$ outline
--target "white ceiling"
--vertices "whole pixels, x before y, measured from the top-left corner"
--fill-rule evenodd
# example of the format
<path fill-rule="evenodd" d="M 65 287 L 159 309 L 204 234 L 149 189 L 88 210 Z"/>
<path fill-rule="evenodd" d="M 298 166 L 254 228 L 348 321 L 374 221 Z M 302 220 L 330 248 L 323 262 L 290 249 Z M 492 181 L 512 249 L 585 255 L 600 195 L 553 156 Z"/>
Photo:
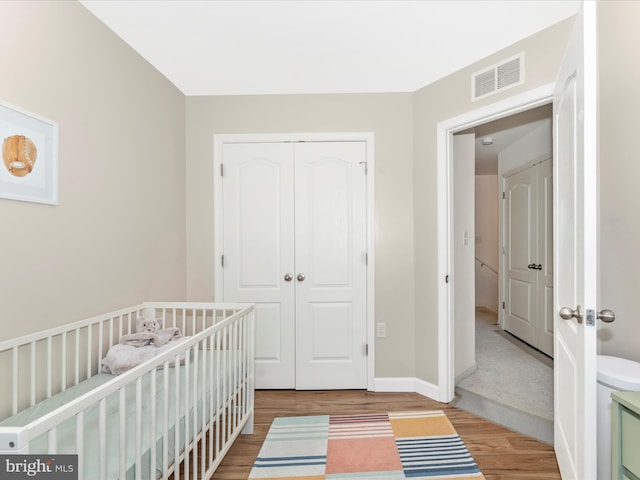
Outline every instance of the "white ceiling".
<path fill-rule="evenodd" d="M 285 1 L 159 0 L 80 0 L 81 3 L 188 96 L 207 95 L 387 92 L 412 92 L 576 13 L 581 2 L 574 0 L 486 0 L 338 1 L 289 0 Z"/>

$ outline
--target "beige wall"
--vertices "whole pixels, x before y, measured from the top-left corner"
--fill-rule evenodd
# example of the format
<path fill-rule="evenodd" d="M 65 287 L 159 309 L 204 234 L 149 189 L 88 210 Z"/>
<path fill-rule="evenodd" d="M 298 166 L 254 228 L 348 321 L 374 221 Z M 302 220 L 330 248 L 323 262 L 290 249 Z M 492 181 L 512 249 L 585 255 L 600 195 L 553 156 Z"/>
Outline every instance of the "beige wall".
<path fill-rule="evenodd" d="M 475 133 L 453 135 L 453 151 L 454 155 L 452 173 L 455 186 L 452 193 L 454 210 L 457 214 L 453 218 L 452 250 L 453 264 L 453 334 L 456 347 L 454 354 L 454 374 L 457 381 L 465 377 L 476 369 L 475 328 L 474 242 L 475 236 L 474 208 L 475 190 L 474 186 L 475 168 Z"/>
<path fill-rule="evenodd" d="M 613 310 L 616 314 L 616 321 L 608 326 L 601 324 L 599 334 L 603 354 L 625 357 L 640 362 L 640 314 L 637 301 L 640 294 L 640 203 L 638 197 L 638 183 L 640 179 L 640 145 L 637 140 L 640 121 L 640 65 L 637 60 L 637 50 L 640 43 L 640 2 L 608 1 L 598 3 L 599 68 L 600 192 L 600 239 L 601 293 L 599 307 Z"/>
<path fill-rule="evenodd" d="M 375 132 L 375 321 L 387 323 L 387 337 L 376 341 L 376 377 L 414 376 L 413 325 L 413 225 L 411 181 L 412 169 L 412 94 L 347 94 L 342 95 L 294 95 L 195 97 L 187 97 L 187 231 L 188 299 L 193 300 L 212 300 L 214 294 L 213 155 L 213 135 L 224 133 L 365 132 Z"/>
<path fill-rule="evenodd" d="M 555 80 L 564 49 L 573 24 L 573 19 L 568 19 L 509 47 L 435 83 L 425 87 L 414 94 L 414 166 L 413 170 L 415 253 L 416 329 L 415 333 L 416 353 L 416 373 L 418 378 L 434 384 L 438 384 L 437 286 L 437 222 L 436 179 L 437 141 L 436 136 L 438 123 L 534 88 L 547 84 Z M 526 75 L 524 84 L 475 102 L 471 102 L 471 74 L 524 51 Z"/>
<path fill-rule="evenodd" d="M 475 175 L 475 256 L 484 262 L 485 266 L 481 266 L 478 262 L 474 262 L 475 266 L 475 305 L 487 308 L 497 314 L 498 310 L 498 276 L 497 272 L 499 268 L 499 240 L 498 236 L 499 226 L 498 191 L 498 175 Z"/>
<path fill-rule="evenodd" d="M 0 100 L 59 123 L 59 206 L 0 199 L 0 249 L 3 253 L 0 270 L 0 341 L 146 300 L 165 299 L 185 299 L 184 96 L 77 2 L 2 2 L 0 9 Z"/>

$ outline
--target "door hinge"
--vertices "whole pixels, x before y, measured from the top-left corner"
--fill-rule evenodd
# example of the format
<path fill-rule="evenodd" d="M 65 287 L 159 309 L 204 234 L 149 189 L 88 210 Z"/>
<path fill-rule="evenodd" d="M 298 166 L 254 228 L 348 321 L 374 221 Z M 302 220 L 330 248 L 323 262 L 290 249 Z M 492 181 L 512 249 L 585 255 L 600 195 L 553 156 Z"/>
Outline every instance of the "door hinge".
<path fill-rule="evenodd" d="M 365 265 L 369 266 L 368 265 L 368 253 L 365 253 Z"/>
<path fill-rule="evenodd" d="M 368 172 L 368 165 L 366 161 L 362 161 L 361 160 L 360 165 L 364 165 L 364 170 L 365 176 Z"/>
<path fill-rule="evenodd" d="M 221 266 L 224 267 L 224 254 L 222 254 L 221 257 Z"/>
<path fill-rule="evenodd" d="M 220 174 L 222 178 L 224 175 L 224 171 L 223 164 L 220 164 Z"/>
<path fill-rule="evenodd" d="M 502 308 L 504 311 L 505 307 L 505 303 L 503 300 L 502 304 Z"/>
<path fill-rule="evenodd" d="M 449 283 L 449 276 L 448 273 L 445 277 L 445 283 Z"/>
<path fill-rule="evenodd" d="M 502 199 L 506 199 L 506 193 L 504 192 L 502 192 Z"/>
<path fill-rule="evenodd" d="M 365 343 L 364 347 L 365 355 L 366 356 L 368 356 L 369 351 L 368 347 L 368 343 Z"/>

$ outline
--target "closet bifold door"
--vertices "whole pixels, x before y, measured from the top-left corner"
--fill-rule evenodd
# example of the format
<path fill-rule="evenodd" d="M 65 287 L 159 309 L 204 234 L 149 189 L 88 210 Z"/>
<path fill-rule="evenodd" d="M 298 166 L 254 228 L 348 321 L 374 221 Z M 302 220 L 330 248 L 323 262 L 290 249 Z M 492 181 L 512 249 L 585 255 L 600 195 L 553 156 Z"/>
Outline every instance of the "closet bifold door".
<path fill-rule="evenodd" d="M 296 280 L 296 389 L 349 389 L 366 388 L 366 146 L 365 142 L 319 142 L 296 144 L 295 167 L 295 254 L 296 274 L 304 274 L 304 280 Z"/>
<path fill-rule="evenodd" d="M 256 314 L 256 388 L 295 389 L 295 287 L 293 281 L 283 278 L 294 273 L 294 143 L 240 143 L 223 145 L 223 203 L 224 301 L 254 303 Z"/>
<path fill-rule="evenodd" d="M 224 144 L 223 149 L 223 284 L 224 302 L 253 302 L 256 306 L 256 389 L 355 389 L 367 387 L 366 304 L 367 259 L 366 252 L 366 141 L 340 142 L 289 142 Z"/>

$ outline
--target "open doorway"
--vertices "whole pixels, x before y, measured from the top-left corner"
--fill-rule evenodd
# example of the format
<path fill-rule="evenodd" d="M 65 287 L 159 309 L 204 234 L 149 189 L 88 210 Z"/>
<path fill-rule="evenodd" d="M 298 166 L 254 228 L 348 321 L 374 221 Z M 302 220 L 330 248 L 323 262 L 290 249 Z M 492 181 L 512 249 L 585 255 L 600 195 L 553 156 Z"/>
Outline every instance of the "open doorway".
<path fill-rule="evenodd" d="M 530 334 L 520 326 L 527 324 L 533 329 L 539 317 L 544 318 L 548 292 L 537 265 L 551 265 L 547 258 L 538 257 L 537 251 L 552 253 L 551 231 L 538 234 L 536 225 L 551 216 L 552 204 L 536 199 L 537 189 L 544 193 L 550 184 L 539 188 L 536 183 L 542 165 L 550 165 L 552 148 L 551 105 L 544 105 L 476 126 L 454 134 L 454 176 L 453 226 L 454 274 L 458 281 L 454 283 L 454 331 L 456 406 L 468 410 L 549 443 L 553 443 L 553 369 L 552 350 L 537 344 L 538 333 Z M 472 167 L 455 165 L 473 162 Z"/>

